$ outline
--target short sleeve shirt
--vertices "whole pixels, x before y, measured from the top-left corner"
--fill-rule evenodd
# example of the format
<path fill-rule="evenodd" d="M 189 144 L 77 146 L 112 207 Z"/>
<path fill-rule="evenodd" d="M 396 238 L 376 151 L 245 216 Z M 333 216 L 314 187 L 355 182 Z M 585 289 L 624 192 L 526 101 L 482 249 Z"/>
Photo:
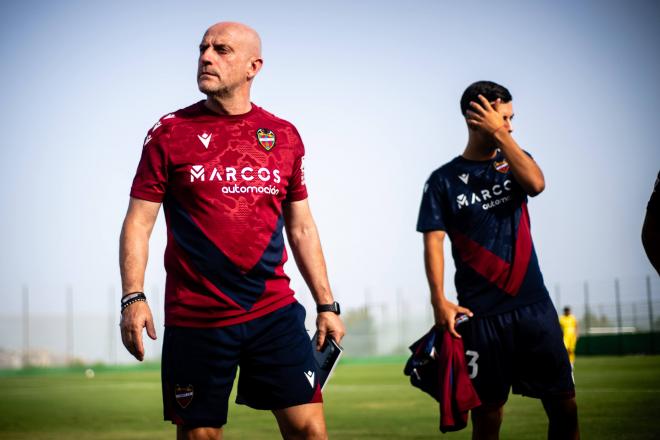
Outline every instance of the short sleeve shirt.
<path fill-rule="evenodd" d="M 445 231 L 451 240 L 452 252 L 456 267 L 455 282 L 459 303 L 482 315 L 487 315 L 505 312 L 526 304 L 532 304 L 548 297 L 532 241 L 526 195 L 513 176 L 503 155 L 499 153 L 490 161 L 472 161 L 459 156 L 433 172 L 424 187 L 417 225 L 418 232 Z"/>
<path fill-rule="evenodd" d="M 163 204 L 167 226 L 168 241 L 165 253 L 165 266 L 167 274 L 165 304 L 165 324 L 201 327 L 228 325 L 251 320 L 295 301 L 283 266 L 287 259 L 283 235 L 283 204 L 304 200 L 307 196 L 304 169 L 304 146 L 294 126 L 253 104 L 248 114 L 225 116 L 213 113 L 201 102 L 164 116 L 149 130 L 144 142 L 142 154 L 130 193 L 132 197 Z"/>

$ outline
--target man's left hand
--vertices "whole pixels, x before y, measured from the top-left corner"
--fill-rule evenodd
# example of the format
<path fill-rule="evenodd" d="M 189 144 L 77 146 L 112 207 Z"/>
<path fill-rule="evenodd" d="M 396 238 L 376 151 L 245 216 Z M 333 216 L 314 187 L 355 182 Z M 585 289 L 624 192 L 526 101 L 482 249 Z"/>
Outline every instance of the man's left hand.
<path fill-rule="evenodd" d="M 323 312 L 318 313 L 316 322 L 318 331 L 317 350 L 320 350 L 324 345 L 326 337 L 330 337 L 335 340 L 338 344 L 340 343 L 345 334 L 345 327 L 340 317 L 333 312 Z"/>

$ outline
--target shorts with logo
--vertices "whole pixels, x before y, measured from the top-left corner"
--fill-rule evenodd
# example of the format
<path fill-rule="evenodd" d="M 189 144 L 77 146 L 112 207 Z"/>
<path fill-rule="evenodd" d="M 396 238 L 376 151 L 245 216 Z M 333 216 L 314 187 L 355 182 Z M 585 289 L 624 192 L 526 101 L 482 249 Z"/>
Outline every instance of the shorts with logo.
<path fill-rule="evenodd" d="M 490 316 L 472 318 L 456 328 L 463 338 L 469 374 L 480 398 L 484 404 L 503 404 L 507 400 L 510 387 L 515 394 L 544 399 L 566 399 L 575 395 L 572 373 L 556 311 L 551 301 L 549 299 L 530 305 L 522 306 L 512 311 Z"/>
<path fill-rule="evenodd" d="M 164 418 L 176 424 L 194 427 L 220 427 L 227 422 L 228 401 L 238 367 L 240 367 L 236 402 L 258 409 L 273 410 L 309 403 L 322 402 L 317 369 L 309 336 L 304 326 L 305 310 L 299 303 L 295 302 L 264 316 L 244 323 L 223 327 L 206 328 L 166 327 L 164 336 L 162 360 L 162 381 Z"/>

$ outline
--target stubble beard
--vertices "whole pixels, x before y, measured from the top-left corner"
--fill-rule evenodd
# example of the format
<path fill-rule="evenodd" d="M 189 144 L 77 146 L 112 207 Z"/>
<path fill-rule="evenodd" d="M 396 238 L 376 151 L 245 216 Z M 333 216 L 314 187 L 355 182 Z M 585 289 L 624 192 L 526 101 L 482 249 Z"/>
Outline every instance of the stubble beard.
<path fill-rule="evenodd" d="M 200 82 L 198 85 L 199 90 L 210 98 L 221 99 L 225 99 L 233 96 L 235 91 L 238 87 L 238 85 L 232 84 L 209 84 L 205 82 Z"/>

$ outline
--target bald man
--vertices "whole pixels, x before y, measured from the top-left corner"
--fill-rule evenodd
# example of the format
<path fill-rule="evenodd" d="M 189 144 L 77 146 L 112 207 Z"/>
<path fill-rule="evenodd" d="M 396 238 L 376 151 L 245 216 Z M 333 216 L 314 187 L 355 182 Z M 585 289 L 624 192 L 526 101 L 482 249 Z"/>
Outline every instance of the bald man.
<path fill-rule="evenodd" d="M 120 265 L 123 294 L 121 302 L 121 336 L 126 349 L 140 361 L 144 359 L 143 331 L 156 340 L 152 315 L 143 289 L 149 238 L 162 203 L 167 225 L 165 312 L 165 326 L 162 357 L 162 381 L 164 417 L 177 425 L 177 439 L 220 439 L 227 417 L 228 400 L 239 365 L 240 371 L 236 401 L 257 409 L 272 410 L 284 438 L 327 439 L 320 387 L 310 339 L 304 327 L 305 309 L 296 301 L 283 268 L 287 258 L 283 235 L 284 228 L 297 264 L 317 304 L 318 349 L 331 338 L 340 343 L 345 331 L 330 288 L 323 253 L 307 199 L 303 142 L 294 126 L 250 102 L 251 84 L 263 65 L 259 34 L 243 24 L 226 22 L 211 26 L 203 36 L 199 49 L 197 84 L 206 99 L 162 117 L 147 133 L 134 181 L 120 239 Z"/>

